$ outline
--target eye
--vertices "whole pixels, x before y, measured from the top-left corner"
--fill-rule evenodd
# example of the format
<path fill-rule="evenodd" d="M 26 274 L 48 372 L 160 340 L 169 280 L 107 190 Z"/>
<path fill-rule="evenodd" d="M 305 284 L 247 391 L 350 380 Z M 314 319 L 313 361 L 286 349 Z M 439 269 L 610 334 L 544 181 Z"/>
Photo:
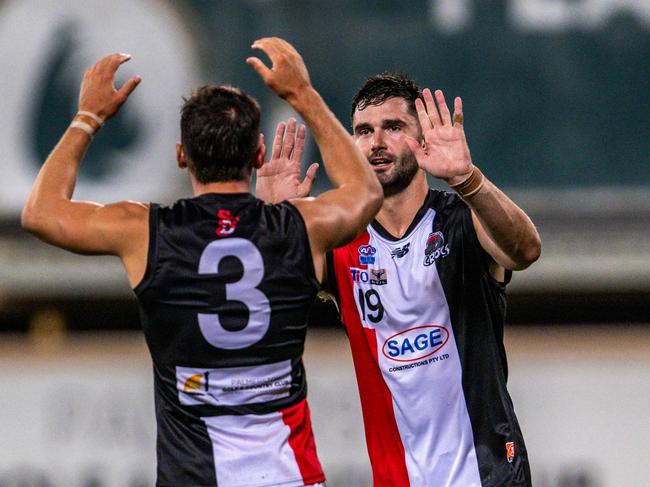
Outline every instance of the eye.
<path fill-rule="evenodd" d="M 401 125 L 396 124 L 388 127 L 388 130 L 393 132 L 397 132 L 401 131 Z"/>
<path fill-rule="evenodd" d="M 370 129 L 368 128 L 362 128 L 357 130 L 357 135 L 362 136 L 364 136 L 370 134 Z"/>

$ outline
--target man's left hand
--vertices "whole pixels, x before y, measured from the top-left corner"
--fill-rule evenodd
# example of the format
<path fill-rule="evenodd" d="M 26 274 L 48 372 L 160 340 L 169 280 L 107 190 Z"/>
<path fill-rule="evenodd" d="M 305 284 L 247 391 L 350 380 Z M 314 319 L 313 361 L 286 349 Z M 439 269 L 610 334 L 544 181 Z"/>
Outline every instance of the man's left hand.
<path fill-rule="evenodd" d="M 424 103 L 418 98 L 415 103 L 422 132 L 422 143 L 410 137 L 406 140 L 413 152 L 420 167 L 435 177 L 445 180 L 450 186 L 465 180 L 472 170 L 472 160 L 463 127 L 462 101 L 460 97 L 455 97 L 453 121 L 441 90 L 435 90 L 435 99 L 429 89 L 425 89 L 423 93 Z"/>

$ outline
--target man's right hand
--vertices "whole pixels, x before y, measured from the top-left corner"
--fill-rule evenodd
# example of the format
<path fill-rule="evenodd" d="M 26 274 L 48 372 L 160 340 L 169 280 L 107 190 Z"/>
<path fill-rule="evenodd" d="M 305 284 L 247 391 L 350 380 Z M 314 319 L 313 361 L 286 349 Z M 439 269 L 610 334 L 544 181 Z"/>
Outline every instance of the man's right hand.
<path fill-rule="evenodd" d="M 114 85 L 115 74 L 120 65 L 129 60 L 131 56 L 126 54 L 116 53 L 107 56 L 98 61 L 95 65 L 86 70 L 80 89 L 79 102 L 79 111 L 91 112 L 105 121 L 115 115 L 121 106 L 142 80 L 139 76 L 131 77 L 118 91 Z"/>
<path fill-rule="evenodd" d="M 256 57 L 247 58 L 247 62 L 276 94 L 286 100 L 300 115 L 310 129 L 319 148 L 325 169 L 333 187 L 314 198 L 298 198 L 291 201 L 302 216 L 308 233 L 312 257 L 317 279 L 322 280 L 326 252 L 352 241 L 369 223 L 380 208 L 383 200 L 383 193 L 377 178 L 364 156 L 351 137 L 310 83 L 308 72 L 300 55 L 288 42 L 277 38 L 265 38 L 254 42 L 252 47 L 266 53 L 272 62 L 270 69 Z"/>
<path fill-rule="evenodd" d="M 263 51 L 271 59 L 272 67 L 268 68 L 258 57 L 249 57 L 246 61 L 258 74 L 269 87 L 280 97 L 291 103 L 302 92 L 311 87 L 308 71 L 301 56 L 291 44 L 284 40 L 276 37 L 258 39 L 250 46 L 254 49 Z"/>

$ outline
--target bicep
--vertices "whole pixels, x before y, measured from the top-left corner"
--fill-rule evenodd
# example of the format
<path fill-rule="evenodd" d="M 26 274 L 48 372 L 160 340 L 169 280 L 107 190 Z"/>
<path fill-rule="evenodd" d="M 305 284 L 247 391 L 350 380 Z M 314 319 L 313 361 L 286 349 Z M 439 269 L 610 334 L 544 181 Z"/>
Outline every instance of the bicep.
<path fill-rule="evenodd" d="M 292 202 L 301 214 L 305 222 L 312 249 L 323 255 L 327 251 L 345 244 L 354 239 L 362 229 L 359 217 L 353 214 L 352 210 L 328 197 L 328 193 L 323 193 L 317 198 L 309 198 L 294 200 Z"/>
<path fill-rule="evenodd" d="M 344 206 L 337 204 L 332 204 L 324 194 L 316 198 L 307 198 L 292 200 L 290 201 L 302 215 L 308 236 L 314 267 L 318 281 L 323 284 L 327 273 L 326 252 L 352 241 L 364 227 L 360 227 L 360 223 Z"/>
<path fill-rule="evenodd" d="M 84 254 L 104 254 L 123 255 L 129 246 L 135 244 L 141 232 L 147 228 L 148 214 L 148 205 L 140 203 L 127 201 L 105 205 L 83 201 L 71 201 L 47 216 L 48 220 L 41 223 L 36 234 L 47 242 L 73 252 Z"/>

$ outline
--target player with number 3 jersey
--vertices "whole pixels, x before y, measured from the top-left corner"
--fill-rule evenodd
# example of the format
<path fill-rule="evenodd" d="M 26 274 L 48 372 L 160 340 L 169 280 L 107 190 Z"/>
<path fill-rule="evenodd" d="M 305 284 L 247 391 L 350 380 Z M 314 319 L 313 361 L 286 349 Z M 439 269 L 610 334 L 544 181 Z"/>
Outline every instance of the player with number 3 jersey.
<path fill-rule="evenodd" d="M 72 199 L 78 168 L 94 134 L 115 114 L 140 82 L 140 77 L 131 78 L 118 90 L 112 85 L 116 70 L 130 57 L 119 53 L 105 57 L 86 72 L 81 87 L 78 114 L 40 170 L 22 214 L 22 225 L 48 243 L 79 253 L 119 255 L 138 299 L 145 336 L 153 362 L 157 429 L 157 487 L 293 487 L 322 484 L 325 479 L 316 451 L 306 399 L 306 381 L 302 358 L 308 312 L 322 279 L 326 251 L 351 241 L 368 223 L 382 204 L 381 188 L 358 148 L 312 86 L 302 58 L 290 44 L 278 38 L 263 38 L 251 46 L 269 55 L 271 69 L 255 56 L 247 60 L 263 81 L 301 115 L 314 134 L 334 189 L 318 197 L 269 205 L 249 194 L 252 170 L 258 169 L 258 185 L 271 180 L 279 168 L 295 167 L 303 151 L 305 127 L 296 128 L 295 119 L 278 127 L 269 164 L 264 163 L 266 147 L 259 131 L 260 111 L 256 101 L 235 87 L 205 85 L 186 100 L 181 112 L 181 141 L 176 148 L 178 166 L 188 169 L 195 197 L 180 200 L 168 207 L 127 201 L 106 205 Z M 311 167 L 298 186 L 308 191 L 316 167 Z"/>

